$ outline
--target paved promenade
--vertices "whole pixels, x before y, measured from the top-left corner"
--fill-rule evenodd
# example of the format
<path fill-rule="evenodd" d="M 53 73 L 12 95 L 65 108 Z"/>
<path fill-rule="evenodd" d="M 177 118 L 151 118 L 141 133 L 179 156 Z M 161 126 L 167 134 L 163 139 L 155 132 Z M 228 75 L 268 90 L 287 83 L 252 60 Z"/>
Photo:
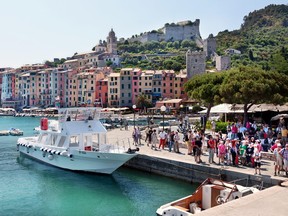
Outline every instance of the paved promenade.
<path fill-rule="evenodd" d="M 247 196 L 210 209 L 203 211 L 196 215 L 210 216 L 210 215 L 233 216 L 253 215 L 258 216 L 287 216 L 288 208 L 287 202 L 288 198 L 288 179 L 285 175 L 279 176 L 274 176 L 274 166 L 273 161 L 264 160 L 261 168 L 262 176 L 258 175 L 260 179 L 263 178 L 270 178 L 285 181 L 279 186 L 277 185 L 261 191 L 258 193 Z M 181 154 L 170 152 L 167 149 L 154 151 L 143 141 L 142 145 L 138 146 L 140 149 L 139 154 L 162 159 L 166 159 L 195 164 L 194 157 L 187 154 L 187 148 L 180 148 Z M 202 157 L 203 163 L 197 166 L 212 166 L 221 169 L 227 169 L 231 171 L 250 175 L 254 175 L 254 168 L 241 166 L 237 167 L 227 166 L 223 167 L 216 164 L 208 164 L 208 154 L 207 152 Z M 133 127 L 129 127 L 128 131 L 117 129 L 112 130 L 108 132 L 109 136 L 109 140 L 117 139 L 120 140 L 126 140 L 130 139 L 132 142 L 132 133 Z M 141 133 L 145 138 L 144 132 Z M 219 159 L 215 157 L 216 162 Z"/>
<path fill-rule="evenodd" d="M 196 164 L 193 156 L 187 154 L 187 149 L 180 146 L 180 153 L 169 152 L 167 147 L 163 150 L 157 149 L 157 151 L 151 149 L 151 147 L 148 147 L 146 143 L 142 139 L 142 145 L 138 145 L 139 149 L 140 149 L 139 154 L 153 157 L 166 159 L 178 161 L 186 163 Z M 204 155 L 201 156 L 203 163 L 199 164 L 199 166 L 211 166 L 220 169 L 227 169 L 230 171 L 252 175 L 254 175 L 255 171 L 254 168 L 239 165 L 238 167 L 228 166 L 223 166 L 216 164 L 208 164 L 208 152 L 204 151 Z M 108 138 L 110 141 L 114 141 L 118 139 L 121 143 L 121 141 L 127 142 L 130 138 L 131 147 L 136 147 L 132 143 L 132 138 L 133 126 L 130 126 L 128 130 L 123 130 L 125 129 L 120 130 L 119 128 L 108 131 Z M 287 178 L 284 172 L 278 176 L 274 176 L 274 165 L 273 161 L 267 160 L 262 160 L 261 172 L 262 176 L 258 175 L 256 176 L 263 177 L 269 177 L 284 181 L 288 181 L 288 176 Z M 142 136 L 145 140 L 145 134 L 142 130 Z M 215 162 L 218 162 L 218 157 L 214 157 Z"/>

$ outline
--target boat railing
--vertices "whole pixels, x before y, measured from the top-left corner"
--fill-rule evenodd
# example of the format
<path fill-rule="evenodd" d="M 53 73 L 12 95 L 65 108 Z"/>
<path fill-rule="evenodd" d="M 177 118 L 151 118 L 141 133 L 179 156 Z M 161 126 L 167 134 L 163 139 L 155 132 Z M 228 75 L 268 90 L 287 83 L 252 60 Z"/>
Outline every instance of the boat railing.
<path fill-rule="evenodd" d="M 120 152 L 127 151 L 130 147 L 130 150 L 133 146 L 133 143 L 132 138 L 125 138 L 121 139 L 117 138 L 113 139 L 110 138 L 107 143 L 109 144 L 106 144 L 110 146 L 114 149 L 112 150 L 118 150 L 118 152 Z"/>

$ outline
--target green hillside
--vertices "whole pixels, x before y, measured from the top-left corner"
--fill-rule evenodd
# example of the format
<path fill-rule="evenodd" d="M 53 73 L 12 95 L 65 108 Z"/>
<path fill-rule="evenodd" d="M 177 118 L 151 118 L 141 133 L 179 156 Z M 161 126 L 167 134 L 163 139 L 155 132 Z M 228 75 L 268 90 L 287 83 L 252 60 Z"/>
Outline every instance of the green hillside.
<path fill-rule="evenodd" d="M 265 70 L 274 69 L 288 74 L 288 5 L 270 5 L 262 9 L 254 11 L 243 18 L 243 23 L 240 29 L 232 31 L 225 30 L 221 32 L 216 36 L 217 44 L 217 51 L 218 55 L 224 55 L 226 49 L 233 48 L 241 51 L 242 55 L 234 55 L 231 57 L 232 65 L 236 67 L 242 65 L 258 66 Z M 143 44 L 139 42 L 130 43 L 126 41 L 118 45 L 119 53 L 123 59 L 122 63 L 122 67 L 138 67 L 144 69 L 172 69 L 176 71 L 186 68 L 185 59 L 185 54 L 188 49 L 193 50 L 199 50 L 194 41 L 183 40 L 185 41 L 157 42 L 148 42 Z M 214 67 L 210 60 L 207 65 L 209 70 Z"/>
<path fill-rule="evenodd" d="M 228 48 L 232 48 L 242 51 L 241 55 L 232 57 L 232 66 L 247 65 L 260 65 L 264 70 L 275 69 L 279 71 L 288 73 L 288 5 L 269 5 L 263 9 L 257 10 L 248 14 L 248 15 L 243 18 L 243 23 L 239 30 L 235 30 L 230 32 L 226 30 L 218 33 L 216 37 L 218 48 L 217 50 L 218 54 L 224 54 L 224 51 Z"/>

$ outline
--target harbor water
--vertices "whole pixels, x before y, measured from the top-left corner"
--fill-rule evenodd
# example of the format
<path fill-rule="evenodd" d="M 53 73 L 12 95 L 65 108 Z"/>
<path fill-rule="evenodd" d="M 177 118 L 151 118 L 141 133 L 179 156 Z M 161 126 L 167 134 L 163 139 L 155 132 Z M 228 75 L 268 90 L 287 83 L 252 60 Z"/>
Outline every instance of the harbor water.
<path fill-rule="evenodd" d="M 195 191 L 196 186 L 186 182 L 123 167 L 114 172 L 112 175 L 103 175 L 80 172 L 73 172 L 49 166 L 27 158 L 19 157 L 19 152 L 16 151 L 17 136 L 0 136 L 0 215 L 42 216 L 85 215 L 142 216 L 156 215 L 156 209 L 160 206 L 166 203 L 190 194 Z M 24 136 L 33 136 L 33 128 L 39 126 L 40 118 L 34 117 L 0 117 L 0 130 L 8 130 L 11 128 L 18 128 L 24 131 Z"/>

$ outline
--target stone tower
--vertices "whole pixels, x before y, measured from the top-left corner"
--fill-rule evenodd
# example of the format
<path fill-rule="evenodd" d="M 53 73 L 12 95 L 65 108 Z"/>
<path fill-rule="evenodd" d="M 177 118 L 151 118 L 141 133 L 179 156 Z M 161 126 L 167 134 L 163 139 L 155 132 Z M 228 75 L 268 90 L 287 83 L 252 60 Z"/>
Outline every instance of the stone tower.
<path fill-rule="evenodd" d="M 205 73 L 206 65 L 206 61 L 205 63 L 206 57 L 205 53 L 204 51 L 198 52 L 191 52 L 191 50 L 188 50 L 186 53 L 186 60 L 187 78 L 189 79 L 195 75 L 197 74 L 201 74 Z"/>
<path fill-rule="evenodd" d="M 216 56 L 215 60 L 216 62 L 216 67 L 217 71 L 221 71 L 230 69 L 231 67 L 231 60 L 230 56 Z"/>
<path fill-rule="evenodd" d="M 210 35 L 207 39 L 204 40 L 203 49 L 205 53 L 207 58 L 212 58 L 214 54 L 215 52 L 216 54 L 216 50 L 217 46 L 215 37 L 212 36 L 214 35 Z"/>
<path fill-rule="evenodd" d="M 115 33 L 112 28 L 107 38 L 107 51 L 108 53 L 117 54 L 117 39 L 115 35 Z"/>

